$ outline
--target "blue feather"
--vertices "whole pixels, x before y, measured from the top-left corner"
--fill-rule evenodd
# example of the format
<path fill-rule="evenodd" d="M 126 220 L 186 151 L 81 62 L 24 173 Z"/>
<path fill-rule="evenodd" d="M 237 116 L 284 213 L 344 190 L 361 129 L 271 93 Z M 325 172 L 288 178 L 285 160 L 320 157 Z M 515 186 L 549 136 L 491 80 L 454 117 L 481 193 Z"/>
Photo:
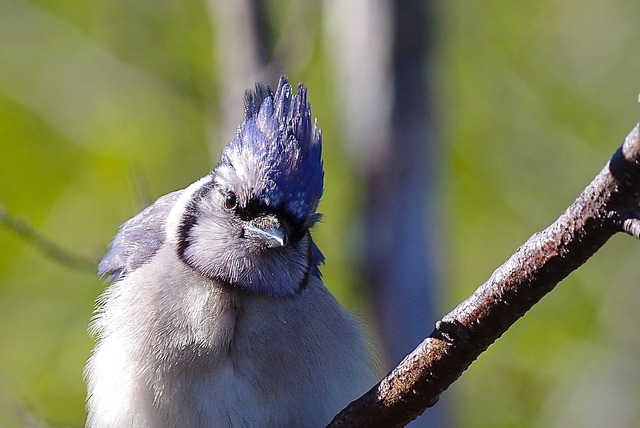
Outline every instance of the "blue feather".
<path fill-rule="evenodd" d="M 322 144 L 321 132 L 312 118 L 311 107 L 307 101 L 307 91 L 303 84 L 299 84 L 297 94 L 292 94 L 292 88 L 285 77 L 281 77 L 275 94 L 266 86 L 258 84 L 255 90 L 247 94 L 245 104 L 246 118 L 238 129 L 236 136 L 225 148 L 219 165 L 230 166 L 235 171 L 244 170 L 260 185 L 253 189 L 253 198 L 257 198 L 261 204 L 283 210 L 298 223 L 306 223 L 314 215 L 323 192 L 323 167 L 321 158 Z"/>

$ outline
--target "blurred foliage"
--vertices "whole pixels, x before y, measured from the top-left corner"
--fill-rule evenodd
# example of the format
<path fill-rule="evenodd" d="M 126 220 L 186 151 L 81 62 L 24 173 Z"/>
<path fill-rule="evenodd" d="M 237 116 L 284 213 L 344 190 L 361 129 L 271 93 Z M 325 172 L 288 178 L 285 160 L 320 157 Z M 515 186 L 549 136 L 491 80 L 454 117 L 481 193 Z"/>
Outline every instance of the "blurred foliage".
<path fill-rule="evenodd" d="M 213 35 L 207 2 L 192 0 L 149 2 L 139 0 L 8 0 L 0 2 L 0 204 L 62 247 L 97 262 L 119 224 L 157 196 L 185 186 L 206 173 L 215 162 L 224 141 L 210 141 L 217 132 L 217 88 L 224 83 L 216 74 Z M 552 222 L 599 170 L 637 120 L 640 65 L 638 52 L 640 4 L 618 0 L 598 0 L 586 6 L 576 0 L 517 2 L 481 0 L 438 4 L 439 49 L 434 71 L 445 165 L 441 208 L 445 258 L 442 313 L 468 295 L 531 234 Z M 640 426 L 640 396 L 638 286 L 640 245 L 620 235 L 611 242 L 480 357 L 450 392 L 453 426 L 469 427 Z M 81 426 L 84 420 L 82 369 L 93 343 L 86 330 L 96 296 L 105 287 L 93 271 L 74 270 L 55 262 L 5 228 L 0 228 L 0 427 L 32 425 Z M 283 70 L 293 82 L 305 81 L 325 139 L 326 194 L 320 209 L 326 214 L 315 235 L 329 262 L 323 269 L 327 283 L 348 307 L 364 310 L 354 289 L 357 282 L 350 268 L 358 257 L 357 239 L 352 231 L 361 197 L 336 125 L 340 111 L 321 25 L 319 11 L 314 5 L 314 25 L 290 27 L 305 34 L 278 35 L 285 47 L 303 39 L 311 51 L 289 59 L 291 67 Z M 268 2 L 274 28 L 285 20 L 278 7 L 306 8 L 304 1 Z M 238 94 L 238 116 L 240 120 L 243 94 Z"/>
<path fill-rule="evenodd" d="M 440 8 L 441 25 L 440 56 L 436 65 L 445 149 L 449 164 L 447 183 L 449 229 L 452 233 L 448 251 L 450 285 L 447 309 L 466 296 L 534 232 L 547 226 L 565 209 L 596 174 L 638 120 L 637 94 L 640 89 L 640 57 L 638 53 L 640 4 L 622 1 L 595 1 L 586 6 L 575 0 L 512 2 L 503 1 L 453 2 Z M 477 361 L 454 387 L 455 425 L 474 427 L 600 427 L 640 426 L 640 371 L 636 362 L 640 354 L 637 307 L 640 297 L 638 285 L 640 246 L 632 238 L 617 236 L 513 327 Z"/>

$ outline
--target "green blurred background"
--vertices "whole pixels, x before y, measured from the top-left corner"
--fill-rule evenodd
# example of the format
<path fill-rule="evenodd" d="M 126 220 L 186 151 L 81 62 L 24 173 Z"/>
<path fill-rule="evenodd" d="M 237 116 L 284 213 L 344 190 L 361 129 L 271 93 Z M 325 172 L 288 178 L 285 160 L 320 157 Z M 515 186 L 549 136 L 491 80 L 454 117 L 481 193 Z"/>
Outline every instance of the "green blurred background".
<path fill-rule="evenodd" d="M 225 77 L 218 64 L 221 41 L 211 4 L 200 0 L 0 0 L 0 205 L 60 246 L 90 261 L 99 260 L 118 225 L 158 196 L 187 185 L 207 172 L 216 162 L 223 144 L 233 136 L 222 122 L 220 102 Z M 587 3 L 571 0 L 516 2 L 463 0 L 433 4 L 438 35 L 432 68 L 442 157 L 439 211 L 443 238 L 439 313 L 443 314 L 478 287 L 529 235 L 547 226 L 566 208 L 603 165 L 638 119 L 637 97 L 640 87 L 640 3 L 623 0 L 598 0 Z M 449 425 L 459 427 L 640 426 L 640 262 L 640 245 L 629 237 L 618 236 L 539 304 L 475 362 L 446 395 Z M 84 419 L 83 367 L 93 344 L 86 331 L 95 299 L 105 286 L 91 269 L 72 268 L 48 257 L 7 227 L 0 227 L 0 426 L 82 426 Z M 340 114 L 324 5 L 318 2 L 291 0 L 265 3 L 272 26 L 292 52 L 281 67 L 294 83 L 304 80 L 325 138 L 326 193 L 320 209 L 326 216 L 314 234 L 328 259 L 323 271 L 327 283 L 347 307 L 364 313 L 368 309 L 352 267 L 358 247 L 335 237 L 349 236 L 361 201 L 362 183 L 354 172 L 336 119 Z M 233 123 L 242 118 L 242 90 L 228 95 L 238 107 Z M 288 41 L 284 29 L 296 31 Z"/>

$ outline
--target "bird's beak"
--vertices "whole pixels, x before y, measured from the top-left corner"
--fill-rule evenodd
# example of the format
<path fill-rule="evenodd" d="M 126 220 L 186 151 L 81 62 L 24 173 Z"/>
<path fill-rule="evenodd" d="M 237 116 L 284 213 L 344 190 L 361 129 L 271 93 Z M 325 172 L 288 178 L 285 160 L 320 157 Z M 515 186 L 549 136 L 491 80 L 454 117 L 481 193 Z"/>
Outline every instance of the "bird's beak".
<path fill-rule="evenodd" d="M 247 222 L 245 226 L 245 237 L 254 241 L 260 245 L 269 248 L 277 248 L 285 246 L 288 241 L 287 224 L 279 220 L 275 215 L 267 214 L 258 217 Z"/>

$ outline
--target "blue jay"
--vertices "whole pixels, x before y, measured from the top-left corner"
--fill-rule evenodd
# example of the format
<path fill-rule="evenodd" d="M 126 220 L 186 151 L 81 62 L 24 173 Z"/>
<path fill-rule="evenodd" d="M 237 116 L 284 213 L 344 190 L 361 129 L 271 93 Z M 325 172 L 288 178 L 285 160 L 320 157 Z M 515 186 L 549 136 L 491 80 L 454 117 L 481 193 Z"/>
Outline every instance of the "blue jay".
<path fill-rule="evenodd" d="M 98 299 L 96 315 L 90 326 L 98 341 L 85 369 L 88 392 L 88 427 L 324 427 L 338 411 L 374 385 L 369 353 L 356 320 L 342 308 L 323 285 L 318 267 L 324 260 L 309 231 L 320 218 L 316 210 L 323 191 L 323 169 L 321 157 L 321 133 L 312 117 L 304 85 L 293 95 L 291 85 L 282 77 L 275 92 L 260 83 L 246 97 L 246 117 L 211 173 L 182 190 L 167 194 L 121 226 L 99 268 L 99 273 L 114 281 Z"/>

